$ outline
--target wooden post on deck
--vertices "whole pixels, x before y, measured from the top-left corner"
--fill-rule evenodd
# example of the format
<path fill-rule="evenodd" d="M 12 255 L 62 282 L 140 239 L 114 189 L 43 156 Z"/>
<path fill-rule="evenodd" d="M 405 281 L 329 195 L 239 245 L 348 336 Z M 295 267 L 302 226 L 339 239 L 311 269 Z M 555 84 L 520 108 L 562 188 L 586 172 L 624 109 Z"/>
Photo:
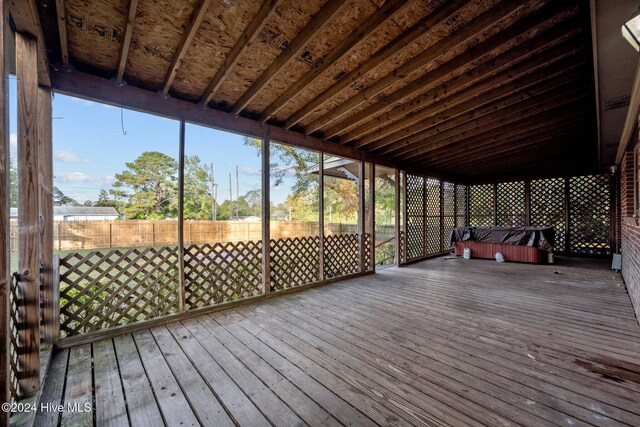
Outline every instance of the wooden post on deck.
<path fill-rule="evenodd" d="M 404 262 L 407 262 L 408 232 L 407 234 L 408 222 L 408 213 L 407 190 L 407 173 L 405 170 L 402 174 L 402 188 L 403 210 L 403 218 L 402 227 L 404 236 L 402 248 L 403 254 L 403 258 Z"/>
<path fill-rule="evenodd" d="M 324 212 L 324 153 L 320 152 L 319 155 L 319 261 L 319 280 L 322 281 L 324 280 Z"/>
<path fill-rule="evenodd" d="M 52 95 L 50 89 L 40 87 L 38 91 L 38 109 L 37 113 L 38 125 L 38 171 L 39 191 L 38 196 L 40 240 L 40 269 L 42 317 L 42 343 L 51 344 L 53 339 L 53 286 L 55 282 L 53 276 L 53 247 L 54 243 L 53 236 L 53 198 L 52 194 L 53 178 L 52 135 Z"/>
<path fill-rule="evenodd" d="M 366 229 L 365 224 L 365 171 L 366 171 L 364 159 L 362 157 L 358 165 L 359 169 L 358 194 L 359 198 L 358 209 L 358 225 L 359 247 L 359 272 L 365 272 L 365 238 L 364 234 Z"/>
<path fill-rule="evenodd" d="M 18 79 L 17 110 L 18 122 L 18 190 L 20 195 L 18 203 L 19 257 L 18 275 L 19 317 L 21 324 L 19 335 L 20 354 L 18 358 L 18 368 L 19 372 L 18 387 L 20 395 L 29 395 L 39 390 L 40 362 L 40 240 L 38 194 L 39 190 L 38 173 L 38 123 L 37 116 L 38 92 L 37 69 L 37 42 L 33 37 L 20 33 L 16 33 L 16 72 Z"/>
<path fill-rule="evenodd" d="M 6 54 L 11 49 L 7 49 L 9 41 L 5 36 L 9 34 L 8 23 L 8 2 L 0 1 L 0 45 L 2 49 L 0 53 L 0 183 L 0 314 L 0 337 L 2 345 L 0 347 L 0 404 L 10 402 L 10 344 L 9 333 L 10 289 L 11 285 L 10 276 L 10 224 L 9 215 L 10 197 L 9 164 L 10 156 L 8 70 Z M 9 426 L 9 411 L 1 411 L 0 416 L 0 426 Z"/>
<path fill-rule="evenodd" d="M 185 120 L 180 120 L 179 141 L 178 177 L 178 258 L 179 280 L 179 306 L 181 312 L 186 312 L 185 282 L 184 261 L 184 168 L 185 164 L 184 160 L 185 148 Z"/>
<path fill-rule="evenodd" d="M 270 292 L 270 203 L 270 142 L 268 138 L 264 138 L 262 144 L 262 279 L 263 295 L 268 296 Z"/>
<path fill-rule="evenodd" d="M 400 258 L 401 250 L 400 245 L 401 241 L 400 236 L 401 229 L 400 216 L 401 201 L 400 200 L 400 174 L 398 169 L 394 169 L 394 182 L 395 204 L 395 236 L 396 234 L 395 243 L 395 264 L 398 268 L 400 265 Z"/>
<path fill-rule="evenodd" d="M 371 264 L 371 271 L 375 271 L 375 251 L 376 247 L 375 234 L 375 163 L 369 163 L 369 208 L 370 240 L 369 253 Z"/>

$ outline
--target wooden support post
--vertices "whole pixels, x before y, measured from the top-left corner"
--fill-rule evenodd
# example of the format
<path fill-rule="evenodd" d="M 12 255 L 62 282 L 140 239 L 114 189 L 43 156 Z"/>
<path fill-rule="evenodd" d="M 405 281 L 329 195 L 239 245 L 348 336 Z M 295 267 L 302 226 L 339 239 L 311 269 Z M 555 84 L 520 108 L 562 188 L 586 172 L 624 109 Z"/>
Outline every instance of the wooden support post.
<path fill-rule="evenodd" d="M 54 256 L 52 268 L 53 276 L 52 312 L 53 325 L 52 338 L 52 342 L 57 343 L 60 339 L 60 290 L 59 286 L 60 270 L 60 260 L 59 256 Z"/>
<path fill-rule="evenodd" d="M 39 229 L 38 182 L 38 165 L 37 106 L 38 100 L 37 63 L 37 41 L 30 36 L 20 33 L 16 33 L 16 72 L 18 79 L 18 165 L 18 191 L 20 195 L 18 206 L 19 252 L 19 275 L 18 294 L 20 299 L 19 306 L 19 318 L 22 324 L 19 334 L 20 354 L 18 358 L 19 379 L 18 384 L 19 394 L 23 396 L 32 394 L 38 390 L 40 385 L 40 259 L 39 251 L 40 243 Z"/>
<path fill-rule="evenodd" d="M 319 156 L 319 261 L 319 280 L 323 281 L 325 277 L 324 272 L 324 202 L 324 153 L 320 151 Z"/>
<path fill-rule="evenodd" d="M 359 169 L 358 194 L 359 198 L 358 209 L 358 225 L 359 247 L 359 272 L 365 272 L 365 259 L 366 255 L 365 250 L 365 211 L 366 207 L 365 202 L 365 171 L 366 171 L 364 159 L 362 157 L 358 165 Z"/>
<path fill-rule="evenodd" d="M 178 250 L 179 282 L 179 303 L 181 312 L 186 312 L 186 307 L 185 289 L 186 283 L 185 279 L 184 252 L 184 168 L 185 164 L 184 160 L 185 150 L 185 120 L 180 120 L 179 141 L 178 181 Z"/>
<path fill-rule="evenodd" d="M 40 87 L 38 91 L 38 108 L 37 112 L 38 124 L 38 170 L 39 192 L 38 196 L 39 212 L 40 246 L 40 269 L 42 317 L 42 342 L 51 345 L 53 336 L 52 300 L 54 279 L 52 270 L 53 266 L 53 198 L 52 193 L 53 187 L 52 121 L 52 95 L 50 89 Z"/>
<path fill-rule="evenodd" d="M 0 404 L 11 402 L 10 387 L 10 329 L 9 324 L 10 320 L 10 289 L 11 285 L 10 274 L 10 218 L 9 214 L 10 196 L 9 163 L 10 159 L 9 110 L 9 98 L 7 52 L 13 50 L 8 48 L 9 38 L 4 36 L 9 36 L 8 2 L 0 1 L 0 45 L 1 49 L 0 56 L 0 338 L 2 345 L 0 345 Z M 3 410 L 0 414 L 0 426 L 8 426 L 10 413 Z"/>
<path fill-rule="evenodd" d="M 395 239 L 395 264 L 398 268 L 400 265 L 400 258 L 401 250 L 400 245 L 401 241 L 400 236 L 401 231 L 400 212 L 401 207 L 400 194 L 400 174 L 398 169 L 394 169 L 394 183 L 395 205 L 395 221 L 394 225 L 396 238 Z"/>
<path fill-rule="evenodd" d="M 403 245 L 402 249 L 403 253 L 403 262 L 407 263 L 407 256 L 408 236 L 407 232 L 408 216 L 408 209 L 407 186 L 407 172 L 403 170 L 402 177 L 402 191 L 403 213 L 403 220 L 402 225 L 404 238 L 403 241 Z"/>
<path fill-rule="evenodd" d="M 268 138 L 264 138 L 262 144 L 262 279 L 263 295 L 268 296 L 270 292 L 270 222 L 271 218 L 270 213 L 270 142 Z"/>
<path fill-rule="evenodd" d="M 525 184 L 525 223 L 524 225 L 528 227 L 531 226 L 531 181 L 526 179 Z"/>
<path fill-rule="evenodd" d="M 564 178 L 564 204 L 565 232 L 565 245 L 564 250 L 565 254 L 570 254 L 570 236 L 571 232 L 570 221 L 570 178 Z"/>
<path fill-rule="evenodd" d="M 371 264 L 371 271 L 375 271 L 375 251 L 376 247 L 375 232 L 375 163 L 369 163 L 369 208 L 370 240 L 369 253 Z"/>

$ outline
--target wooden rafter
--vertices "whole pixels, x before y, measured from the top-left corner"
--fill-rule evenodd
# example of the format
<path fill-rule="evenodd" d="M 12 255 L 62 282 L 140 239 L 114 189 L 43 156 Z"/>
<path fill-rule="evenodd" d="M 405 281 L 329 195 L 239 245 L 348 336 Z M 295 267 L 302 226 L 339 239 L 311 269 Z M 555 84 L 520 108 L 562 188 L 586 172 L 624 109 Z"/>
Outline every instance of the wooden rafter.
<path fill-rule="evenodd" d="M 514 67 L 503 71 L 490 80 L 484 80 L 463 90 L 429 105 L 401 119 L 396 124 L 390 125 L 396 129 L 391 132 L 384 128 L 381 132 L 388 136 L 378 139 L 375 134 L 366 139 L 367 143 L 374 140 L 375 143 L 368 145 L 369 149 L 387 153 L 407 146 L 406 139 L 438 123 L 424 120 L 442 113 L 448 113 L 448 117 L 454 116 L 462 104 L 476 108 L 499 98 L 555 76 L 560 73 L 572 71 L 575 67 L 576 57 L 574 50 L 565 50 L 563 44 Z M 546 70 L 545 76 L 537 75 L 539 70 Z"/>
<path fill-rule="evenodd" d="M 64 0 L 56 0 L 56 9 L 58 20 L 58 30 L 60 42 L 61 54 L 61 58 L 63 67 L 68 68 L 69 66 L 69 55 L 67 35 L 66 24 L 66 11 L 65 4 Z"/>
<path fill-rule="evenodd" d="M 498 95 L 493 102 L 489 97 L 480 101 L 473 99 L 462 104 L 446 112 L 439 114 L 435 120 L 429 119 L 426 124 L 419 123 L 417 127 L 424 129 L 380 150 L 395 156 L 399 156 L 416 148 L 416 143 L 427 138 L 439 136 L 453 129 L 461 128 L 472 122 L 481 122 L 500 112 L 507 110 L 511 113 L 511 108 L 518 108 L 522 105 L 533 105 L 551 92 L 568 84 L 573 84 L 580 79 L 581 75 L 573 70 L 556 71 L 547 81 L 527 83 L 513 90 L 508 91 L 506 87 L 500 87 L 501 91 L 493 91 Z M 515 86 L 507 85 L 510 89 Z M 516 83 L 523 84 L 522 80 Z M 462 110 L 464 114 L 458 114 Z"/>
<path fill-rule="evenodd" d="M 359 42 L 365 40 L 373 33 L 389 18 L 401 8 L 405 3 L 398 1 L 391 1 L 386 3 L 348 36 L 313 68 L 307 72 L 304 76 L 269 105 L 261 115 L 260 120 L 264 122 L 274 115 L 295 96 L 300 93 L 309 85 L 337 61 L 353 50 Z"/>
<path fill-rule="evenodd" d="M 572 104 L 583 94 L 585 89 L 584 84 L 563 90 L 538 97 L 530 98 L 526 102 L 510 106 L 509 111 L 497 110 L 491 114 L 459 126 L 431 135 L 417 139 L 418 144 L 423 143 L 424 147 L 404 151 L 393 156 L 400 159 L 408 159 L 455 144 L 459 141 L 469 138 L 473 138 L 479 140 L 485 136 L 489 136 L 508 130 L 516 124 L 528 120 L 532 121 L 543 118 L 545 113 L 551 110 L 557 111 L 568 104 Z"/>
<path fill-rule="evenodd" d="M 506 18 L 526 4 L 526 0 L 516 0 L 501 4 L 485 12 L 449 36 L 444 38 L 421 53 L 346 101 L 306 126 L 305 133 L 310 134 L 321 129 L 330 123 L 342 117 L 366 101 L 372 99 L 400 80 L 407 78 L 455 47 L 462 44 L 501 20 Z"/>
<path fill-rule="evenodd" d="M 329 0 L 302 31 L 298 34 L 290 45 L 275 60 L 269 67 L 249 88 L 232 107 L 232 113 L 238 115 L 251 102 L 264 87 L 268 85 L 271 81 L 288 62 L 299 54 L 309 40 L 330 20 L 338 13 L 347 2 L 346 0 Z"/>
<path fill-rule="evenodd" d="M 204 106 L 208 105 L 215 93 L 221 86 L 248 46 L 250 41 L 255 37 L 271 17 L 275 11 L 278 0 L 267 0 L 260 8 L 227 56 L 223 65 L 218 70 L 200 99 L 200 104 Z"/>
<path fill-rule="evenodd" d="M 364 75 L 424 35 L 426 31 L 457 11 L 461 7 L 469 0 L 451 0 L 453 1 L 443 3 L 435 10 L 426 16 L 386 46 L 377 52 L 364 62 L 354 69 L 289 117 L 284 124 L 285 129 L 290 129 L 301 121 L 315 110 L 320 107 L 344 89 Z"/>
<path fill-rule="evenodd" d="M 571 41 L 558 44 L 546 50 L 543 49 L 562 40 L 552 38 L 546 39 L 532 51 L 524 48 L 524 53 L 533 59 L 521 62 L 510 68 L 505 68 L 505 64 L 499 65 L 506 57 L 498 58 L 478 66 L 474 73 L 470 73 L 462 78 L 436 88 L 393 110 L 382 119 L 388 124 L 387 117 L 394 117 L 396 121 L 388 125 L 394 130 L 383 129 L 372 136 L 364 138 L 355 145 L 363 146 L 377 140 L 379 135 L 386 137 L 384 142 L 376 147 L 379 148 L 401 139 L 404 135 L 397 130 L 407 129 L 407 134 L 417 133 L 422 129 L 417 124 L 426 118 L 439 113 L 465 101 L 478 96 L 483 96 L 482 100 L 490 99 L 485 94 L 495 89 L 550 65 L 579 51 L 580 46 Z M 489 79 L 487 73 L 500 71 Z M 476 74 L 483 78 L 477 82 Z M 467 84 L 476 82 L 470 86 Z"/>
<path fill-rule="evenodd" d="M 161 93 L 166 96 L 168 92 L 186 53 L 191 44 L 194 37 L 205 15 L 211 0 L 201 0 L 195 11 L 188 28 L 183 35 L 178 47 L 175 52 L 164 81 Z"/>
<path fill-rule="evenodd" d="M 410 126 L 397 131 L 398 137 L 392 136 L 380 139 L 369 145 L 367 149 L 381 153 L 388 153 L 406 148 L 411 142 L 413 135 L 423 132 L 427 135 L 431 132 L 438 132 L 448 125 L 455 126 L 489 113 L 496 109 L 505 108 L 512 104 L 544 92 L 559 85 L 579 79 L 582 75 L 577 64 L 569 64 L 567 60 L 552 64 L 553 65 L 544 69 L 549 72 L 541 79 L 533 73 L 492 90 L 484 96 L 470 99 L 442 112 L 430 114 L 421 121 L 415 121 L 415 130 Z M 566 69 L 561 66 L 568 63 Z"/>
<path fill-rule="evenodd" d="M 125 31 L 121 48 L 118 63 L 116 75 L 116 83 L 120 83 L 122 82 L 130 46 L 137 8 L 138 0 L 130 0 L 125 26 Z"/>
<path fill-rule="evenodd" d="M 519 23 L 487 39 L 468 51 L 427 73 L 413 82 L 397 90 L 385 97 L 384 102 L 377 102 L 349 117 L 348 122 L 341 122 L 327 131 L 327 136 L 340 133 L 342 129 L 348 129 L 372 117 L 380 116 L 380 114 L 402 100 L 411 98 L 422 92 L 434 82 L 453 74 L 457 74 L 467 69 L 469 63 L 476 63 L 484 57 L 494 51 L 508 46 L 516 39 L 550 21 L 561 22 L 565 24 L 533 37 L 529 40 L 502 53 L 496 58 L 478 65 L 459 80 L 469 81 L 475 79 L 481 79 L 496 73 L 500 67 L 506 67 L 523 59 L 548 46 L 559 42 L 573 35 L 578 27 L 575 21 L 564 22 L 571 15 L 570 11 L 563 10 L 558 3 L 553 3 L 551 8 L 544 8 L 523 19 Z M 396 116 L 390 117 L 386 116 L 358 127 L 340 137 L 341 142 L 345 143 L 359 138 L 370 130 L 374 123 L 382 126 L 389 122 L 394 123 L 398 120 Z M 429 93 L 420 97 L 422 103 L 415 103 L 424 107 L 424 100 L 433 99 L 432 94 Z M 563 13 L 559 18 L 556 13 Z M 487 63 L 494 64 L 487 67 Z"/>

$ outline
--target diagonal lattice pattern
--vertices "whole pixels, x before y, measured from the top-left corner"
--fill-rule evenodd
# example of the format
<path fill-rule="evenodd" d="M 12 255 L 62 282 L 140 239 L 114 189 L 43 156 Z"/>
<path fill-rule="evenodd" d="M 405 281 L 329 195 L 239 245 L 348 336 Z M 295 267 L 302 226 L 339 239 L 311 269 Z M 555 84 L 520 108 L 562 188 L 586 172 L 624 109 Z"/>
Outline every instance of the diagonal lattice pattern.
<path fill-rule="evenodd" d="M 467 186 L 459 184 L 456 184 L 455 196 L 456 210 L 456 227 L 462 227 L 466 225 L 467 221 L 467 212 L 466 203 L 467 191 Z"/>
<path fill-rule="evenodd" d="M 483 185 L 475 185 L 470 187 L 469 200 L 469 220 L 470 226 L 490 226 L 494 225 L 494 201 L 493 186 L 489 184 Z"/>
<path fill-rule="evenodd" d="M 525 185 L 524 181 L 518 181 L 516 182 L 506 182 L 497 184 L 496 216 L 497 220 L 497 226 L 512 227 L 519 227 L 526 226 L 527 222 L 526 218 Z"/>
<path fill-rule="evenodd" d="M 554 250 L 560 253 L 565 253 L 565 243 L 566 239 L 565 232 L 565 180 L 562 178 L 553 178 L 553 179 L 531 180 L 531 205 L 530 209 L 531 215 L 531 226 L 538 227 L 545 227 L 549 226 L 553 227 L 555 231 L 556 239 Z"/>
<path fill-rule="evenodd" d="M 606 175 L 592 175 L 569 178 L 569 227 L 570 231 L 569 242 L 569 249 L 572 254 L 585 255 L 609 255 L 611 251 L 610 244 L 610 177 Z"/>
<path fill-rule="evenodd" d="M 262 291 L 262 241 L 240 241 L 232 242 L 198 245 L 192 245 L 185 249 L 185 297 L 187 310 L 250 297 L 260 295 Z"/>
<path fill-rule="evenodd" d="M 406 210 L 407 214 L 406 223 L 406 227 L 407 261 L 418 258 L 424 255 L 424 221 L 425 217 L 424 206 L 424 177 L 407 174 L 406 204 Z"/>
<path fill-rule="evenodd" d="M 317 236 L 276 239 L 270 241 L 270 281 L 271 291 L 276 291 L 293 287 L 317 281 L 320 279 L 319 263 L 319 237 Z"/>
<path fill-rule="evenodd" d="M 138 249 L 102 251 L 93 251 L 85 255 L 74 253 L 69 254 L 60 260 L 60 320 L 61 336 L 74 335 L 148 319 L 177 312 L 179 307 L 178 255 L 176 246 Z"/>
<path fill-rule="evenodd" d="M 357 233 L 333 235 L 325 236 L 324 243 L 324 275 L 326 279 L 356 273 L 360 271 L 359 254 L 359 237 Z"/>
<path fill-rule="evenodd" d="M 451 249 L 450 238 L 452 230 L 455 226 L 456 222 L 456 188 L 455 184 L 448 182 L 443 182 L 442 206 L 443 216 L 443 249 L 447 250 Z"/>
<path fill-rule="evenodd" d="M 435 255 L 442 252 L 441 243 L 442 236 L 441 229 L 441 188 L 440 181 L 435 179 L 427 179 L 426 184 L 426 234 L 425 238 L 426 248 L 426 255 Z"/>
<path fill-rule="evenodd" d="M 9 283 L 10 287 L 9 301 L 10 305 L 9 316 L 9 334 L 10 356 L 9 360 L 10 366 L 10 373 L 9 371 L 10 381 L 9 385 L 11 395 L 16 402 L 19 398 L 18 391 L 19 365 L 18 356 L 20 354 L 19 347 L 19 331 L 18 327 L 20 324 L 19 318 L 20 309 L 19 311 L 20 300 L 18 296 L 18 287 L 15 281 L 15 275 Z"/>

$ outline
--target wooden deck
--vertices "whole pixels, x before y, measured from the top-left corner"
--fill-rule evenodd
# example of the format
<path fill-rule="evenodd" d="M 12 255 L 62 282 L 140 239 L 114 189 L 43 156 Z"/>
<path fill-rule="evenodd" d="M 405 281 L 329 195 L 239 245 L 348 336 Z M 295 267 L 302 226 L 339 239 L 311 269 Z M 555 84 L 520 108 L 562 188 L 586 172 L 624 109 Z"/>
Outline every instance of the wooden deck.
<path fill-rule="evenodd" d="M 43 392 L 44 400 L 56 404 L 89 404 L 89 412 L 50 412 L 39 412 L 37 425 L 113 425 L 203 425 L 207 426 L 370 425 L 640 425 L 640 330 L 621 279 L 603 261 L 561 260 L 555 265 L 498 264 L 488 260 L 461 260 L 442 257 L 400 269 L 388 268 L 376 274 L 277 298 L 261 303 L 57 352 Z"/>

